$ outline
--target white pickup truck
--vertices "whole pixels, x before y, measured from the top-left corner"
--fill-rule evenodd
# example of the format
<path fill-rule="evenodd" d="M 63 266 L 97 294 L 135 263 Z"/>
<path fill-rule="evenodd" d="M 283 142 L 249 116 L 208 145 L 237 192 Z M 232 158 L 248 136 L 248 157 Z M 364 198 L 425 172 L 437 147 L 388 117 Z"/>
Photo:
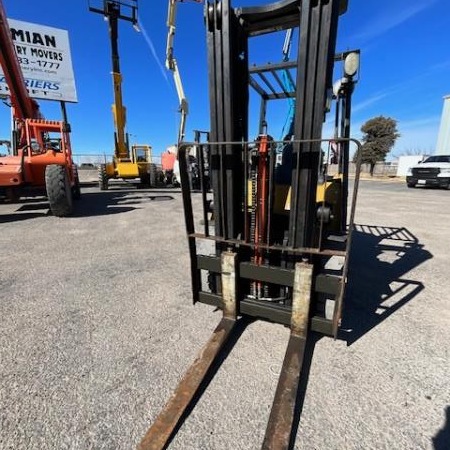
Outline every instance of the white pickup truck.
<path fill-rule="evenodd" d="M 435 186 L 450 189 L 450 155 L 434 155 L 428 157 L 420 163 L 412 167 L 408 170 L 406 178 L 407 186 L 411 188 L 418 186 Z"/>

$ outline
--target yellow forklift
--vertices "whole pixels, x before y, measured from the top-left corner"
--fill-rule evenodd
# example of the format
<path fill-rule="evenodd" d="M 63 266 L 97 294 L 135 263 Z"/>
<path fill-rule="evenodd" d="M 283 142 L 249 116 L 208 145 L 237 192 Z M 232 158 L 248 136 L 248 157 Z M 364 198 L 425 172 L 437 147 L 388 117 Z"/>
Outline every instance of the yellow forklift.
<path fill-rule="evenodd" d="M 128 180 L 139 179 L 142 185 L 149 187 L 155 186 L 157 168 L 152 162 L 151 145 L 134 145 L 130 148 L 128 135 L 125 131 L 126 121 L 126 109 L 123 104 L 122 93 L 122 76 L 120 70 L 118 47 L 118 23 L 119 19 L 131 22 L 134 28 L 138 29 L 137 22 L 137 0 L 129 0 L 125 2 L 118 0 L 103 0 L 102 8 L 93 6 L 89 2 L 89 11 L 102 14 L 109 25 L 109 34 L 111 43 L 112 61 L 112 72 L 114 92 L 114 102 L 112 109 L 115 127 L 115 150 L 112 162 L 103 163 L 99 167 L 99 186 L 101 190 L 108 190 L 109 179 L 119 179 Z"/>
<path fill-rule="evenodd" d="M 203 143 L 198 132 L 193 142 L 179 141 L 178 157 L 190 261 L 190 272 L 193 302 L 206 304 L 222 311 L 219 323 L 138 445 L 138 450 L 162 450 L 168 447 L 243 331 L 254 320 L 259 319 L 290 327 L 290 334 L 263 441 L 252 446 L 264 450 L 286 450 L 294 447 L 315 343 L 322 334 L 339 338 L 347 281 L 361 160 L 359 155 L 351 190 L 349 184 L 350 144 L 356 152 L 362 145 L 350 133 L 352 93 L 359 74 L 359 50 L 336 53 L 338 22 L 348 9 L 348 0 L 281 0 L 244 7 L 231 5 L 238 0 L 207 0 L 204 10 L 207 42 L 210 128 Z M 281 63 L 252 64 L 249 55 L 250 42 L 291 28 L 298 35 L 292 59 L 287 58 L 292 32 L 287 33 L 285 57 Z M 278 142 L 269 135 L 275 122 L 267 112 L 273 102 L 281 100 L 292 104 L 289 127 Z M 201 199 L 193 198 L 191 184 L 190 153 L 193 146 L 197 147 Z M 335 134 L 329 139 L 323 139 L 325 120 L 334 111 Z M 260 99 L 259 118 L 254 117 L 250 102 Z M 236 418 L 246 431 L 245 416 Z M 259 129 L 256 138 L 250 135 L 252 129 Z"/>

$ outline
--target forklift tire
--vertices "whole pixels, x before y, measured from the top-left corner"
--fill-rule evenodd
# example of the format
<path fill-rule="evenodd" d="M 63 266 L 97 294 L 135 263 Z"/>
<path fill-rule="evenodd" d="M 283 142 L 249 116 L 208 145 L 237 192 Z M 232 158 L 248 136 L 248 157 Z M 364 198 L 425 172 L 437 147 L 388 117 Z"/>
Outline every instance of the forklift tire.
<path fill-rule="evenodd" d="M 101 164 L 99 167 L 98 172 L 99 182 L 99 186 L 100 190 L 108 190 L 108 179 L 106 171 L 106 166 L 105 164 Z"/>
<path fill-rule="evenodd" d="M 69 215 L 73 212 L 72 191 L 65 166 L 53 164 L 47 166 L 45 170 L 45 179 L 47 195 L 50 205 L 50 209 L 55 217 L 64 217 Z"/>

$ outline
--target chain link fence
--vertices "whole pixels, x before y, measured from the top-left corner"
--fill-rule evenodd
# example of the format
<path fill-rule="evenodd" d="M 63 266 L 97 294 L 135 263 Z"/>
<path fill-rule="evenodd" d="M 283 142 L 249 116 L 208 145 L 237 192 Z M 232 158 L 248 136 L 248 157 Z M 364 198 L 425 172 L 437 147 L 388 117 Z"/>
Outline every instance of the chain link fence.
<path fill-rule="evenodd" d="M 77 166 L 79 170 L 96 170 L 100 164 L 104 164 L 111 159 L 111 156 L 104 154 L 73 154 L 72 157 L 74 162 Z"/>
<path fill-rule="evenodd" d="M 78 173 L 81 184 L 89 184 L 98 182 L 98 169 L 100 165 L 109 162 L 111 162 L 113 158 L 111 154 L 73 154 L 72 158 L 78 169 Z M 156 155 L 151 157 L 152 164 L 156 165 L 157 170 L 162 168 L 160 155 Z"/>
<path fill-rule="evenodd" d="M 99 165 L 107 163 L 112 161 L 112 154 L 73 154 L 72 157 L 74 162 L 77 166 L 79 170 L 97 170 Z M 158 167 L 161 166 L 161 155 L 152 156 L 152 163 L 157 165 Z"/>

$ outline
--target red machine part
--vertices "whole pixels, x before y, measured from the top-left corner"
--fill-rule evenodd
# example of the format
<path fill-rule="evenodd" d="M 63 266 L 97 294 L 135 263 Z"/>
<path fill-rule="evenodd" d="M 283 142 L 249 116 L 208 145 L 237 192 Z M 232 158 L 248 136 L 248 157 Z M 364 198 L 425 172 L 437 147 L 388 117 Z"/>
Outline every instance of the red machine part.
<path fill-rule="evenodd" d="M 27 91 L 25 82 L 18 59 L 17 58 L 7 19 L 5 10 L 2 1 L 0 1 L 0 64 L 3 69 L 6 82 L 10 91 L 11 102 L 13 109 L 13 116 L 16 121 L 21 121 L 28 118 L 37 119 L 41 117 L 37 102 L 30 97 Z M 25 137 L 23 128 L 19 126 L 20 130 L 20 145 L 25 145 Z"/>
<path fill-rule="evenodd" d="M 254 241 L 255 245 L 255 260 L 256 264 L 262 264 L 263 262 L 261 252 L 257 244 L 265 244 L 265 237 L 267 233 L 267 219 L 268 177 L 268 135 L 262 135 L 259 137 L 258 154 L 257 188 L 257 209 L 255 233 Z"/>
<path fill-rule="evenodd" d="M 34 141 L 34 145 L 26 145 L 19 149 L 18 155 L 14 156 L 7 156 L 0 158 L 0 186 L 18 186 L 25 182 L 30 183 L 36 186 L 45 186 L 45 168 L 47 165 L 54 164 L 72 167 L 70 138 L 68 133 L 64 132 L 64 123 L 60 121 L 56 121 L 41 119 L 25 119 L 23 122 L 23 131 L 25 138 L 28 142 Z M 61 137 L 58 148 L 50 147 L 48 142 L 46 142 L 42 139 L 43 133 L 59 133 Z"/>
<path fill-rule="evenodd" d="M 174 165 L 177 157 L 176 154 L 169 152 L 165 152 L 161 155 L 161 159 L 162 169 L 165 171 L 172 170 L 174 169 Z"/>

